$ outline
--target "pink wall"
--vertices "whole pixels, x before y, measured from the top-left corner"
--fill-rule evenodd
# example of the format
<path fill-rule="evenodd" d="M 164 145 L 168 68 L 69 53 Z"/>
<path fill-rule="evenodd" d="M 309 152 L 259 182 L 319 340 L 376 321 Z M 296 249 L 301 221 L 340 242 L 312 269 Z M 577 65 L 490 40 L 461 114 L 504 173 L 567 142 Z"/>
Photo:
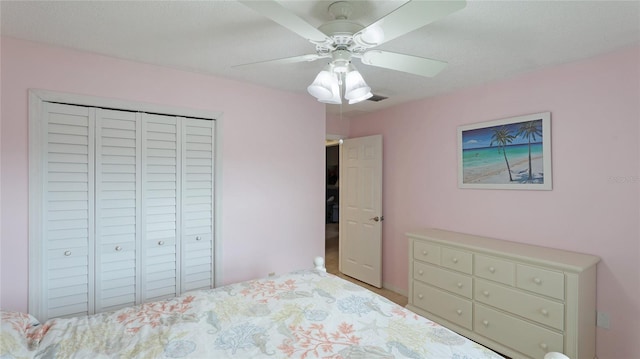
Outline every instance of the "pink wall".
<path fill-rule="evenodd" d="M 404 233 L 413 229 L 428 226 L 593 254 L 603 258 L 598 268 L 597 310 L 610 313 L 611 325 L 609 330 L 597 328 L 597 358 L 640 358 L 640 208 L 640 48 L 634 47 L 611 54 L 531 73 L 512 79 L 412 103 L 351 120 L 350 137 L 382 133 L 384 145 L 383 204 L 385 217 L 383 271 L 384 282 L 393 287 L 407 288 L 408 246 Z M 470 190 L 457 188 L 457 126 L 543 111 L 551 111 L 552 136 L 553 191 Z"/>
<path fill-rule="evenodd" d="M 205 75 L 148 65 L 6 38 L 2 38 L 1 49 L 2 102 L 1 163 L 2 222 L 0 249 L 0 307 L 5 310 L 27 310 L 28 264 L 28 173 L 27 90 L 33 88 L 212 111 L 223 111 L 223 151 L 222 172 L 222 239 L 222 278 L 225 283 L 303 268 L 312 267 L 312 257 L 324 254 L 324 163 L 325 107 L 309 96 L 277 91 Z"/>
<path fill-rule="evenodd" d="M 331 114 L 326 114 L 326 133 L 330 135 L 335 135 L 340 136 L 345 138 L 348 137 L 349 131 L 350 121 L 346 118 L 344 118 L 339 115 Z"/>

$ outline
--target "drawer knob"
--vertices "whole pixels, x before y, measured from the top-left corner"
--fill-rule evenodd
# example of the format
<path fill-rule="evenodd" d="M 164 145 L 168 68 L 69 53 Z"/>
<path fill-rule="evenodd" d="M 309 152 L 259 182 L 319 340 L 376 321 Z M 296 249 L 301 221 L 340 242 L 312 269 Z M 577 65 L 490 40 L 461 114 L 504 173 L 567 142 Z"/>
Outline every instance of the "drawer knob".
<path fill-rule="evenodd" d="M 459 316 L 460 315 L 462 314 L 462 310 L 461 309 L 457 309 L 456 312 Z"/>
<path fill-rule="evenodd" d="M 542 315 L 547 316 L 549 315 L 549 312 L 545 309 L 541 309 L 541 311 L 540 311 Z"/>
<path fill-rule="evenodd" d="M 495 273 L 495 268 L 493 267 L 489 267 L 488 269 L 490 273 Z"/>
<path fill-rule="evenodd" d="M 428 251 L 424 250 L 422 252 L 423 257 L 424 256 L 428 255 Z"/>
<path fill-rule="evenodd" d="M 64 256 L 70 256 L 71 255 L 71 251 L 69 250 L 68 250 L 64 252 Z"/>
<path fill-rule="evenodd" d="M 485 327 L 488 327 L 489 325 L 489 321 L 487 320 L 483 320 L 482 323 Z"/>
<path fill-rule="evenodd" d="M 117 251 L 121 251 L 122 249 L 122 247 L 120 246 L 116 246 L 115 249 Z"/>
<path fill-rule="evenodd" d="M 460 282 L 459 282 L 456 284 L 458 288 L 462 288 L 463 286 L 464 285 Z"/>
<path fill-rule="evenodd" d="M 419 270 L 418 273 L 419 275 L 423 275 L 424 273 L 424 271 L 423 270 Z"/>
<path fill-rule="evenodd" d="M 196 241 L 200 241 L 202 239 L 201 236 L 196 236 L 195 239 Z"/>
<path fill-rule="evenodd" d="M 165 244 L 165 242 L 161 240 L 162 241 L 158 241 L 158 245 L 160 245 L 160 246 Z"/>
<path fill-rule="evenodd" d="M 547 350 L 548 348 L 547 344 L 545 343 L 541 343 L 540 346 L 542 349 Z"/>
<path fill-rule="evenodd" d="M 458 258 L 454 257 L 455 258 L 452 258 L 453 263 L 458 263 L 459 259 L 458 261 Z"/>
<path fill-rule="evenodd" d="M 424 296 L 422 294 L 418 294 L 418 298 L 421 299 L 423 299 Z"/>
<path fill-rule="evenodd" d="M 486 290 L 485 290 L 481 293 L 486 297 L 488 297 L 490 294 L 490 292 Z"/>
<path fill-rule="evenodd" d="M 542 280 L 540 278 L 536 277 L 532 279 L 534 280 L 533 281 L 534 283 L 539 285 L 542 284 Z"/>

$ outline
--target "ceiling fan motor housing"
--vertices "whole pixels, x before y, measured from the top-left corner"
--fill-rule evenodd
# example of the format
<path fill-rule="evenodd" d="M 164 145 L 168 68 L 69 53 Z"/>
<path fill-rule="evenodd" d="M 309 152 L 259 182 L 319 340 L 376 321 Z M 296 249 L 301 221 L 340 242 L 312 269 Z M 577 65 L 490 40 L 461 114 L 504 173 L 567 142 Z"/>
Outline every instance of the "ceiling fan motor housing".
<path fill-rule="evenodd" d="M 340 1 L 332 3 L 327 10 L 333 15 L 335 20 L 330 21 L 320 26 L 318 29 L 330 38 L 332 42 L 317 43 L 317 49 L 318 54 L 332 54 L 337 50 L 345 50 L 352 51 L 356 50 L 353 35 L 362 30 L 364 26 L 358 23 L 348 20 L 352 13 L 352 5 L 346 1 Z"/>
<path fill-rule="evenodd" d="M 334 20 L 320 26 L 318 29 L 332 39 L 332 45 L 336 47 L 339 46 L 343 46 L 348 47 L 353 45 L 353 35 L 364 28 L 362 25 L 348 20 Z"/>

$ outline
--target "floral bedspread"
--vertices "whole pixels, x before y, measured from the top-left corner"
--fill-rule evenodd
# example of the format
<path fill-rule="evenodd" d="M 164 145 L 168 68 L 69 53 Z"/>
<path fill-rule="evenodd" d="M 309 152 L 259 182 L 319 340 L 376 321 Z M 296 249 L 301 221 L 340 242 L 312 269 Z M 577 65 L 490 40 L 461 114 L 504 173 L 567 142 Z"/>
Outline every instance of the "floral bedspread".
<path fill-rule="evenodd" d="M 2 331 L 0 335 L 0 358 L 34 357 L 39 358 L 226 358 L 435 358 L 469 359 L 502 358 L 491 351 L 399 306 L 376 294 L 330 274 L 313 270 L 305 270 L 284 275 L 234 284 L 210 290 L 190 292 L 170 300 L 149 303 L 112 312 L 73 318 L 56 318 L 41 324 L 28 314 L 2 312 Z"/>

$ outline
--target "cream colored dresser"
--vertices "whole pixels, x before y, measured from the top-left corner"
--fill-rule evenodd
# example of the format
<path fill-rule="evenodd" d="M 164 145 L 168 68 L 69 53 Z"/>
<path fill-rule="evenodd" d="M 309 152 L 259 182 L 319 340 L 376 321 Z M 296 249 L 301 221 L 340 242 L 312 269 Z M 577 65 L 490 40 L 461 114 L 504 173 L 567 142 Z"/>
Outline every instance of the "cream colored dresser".
<path fill-rule="evenodd" d="M 409 233 L 409 301 L 407 308 L 496 351 L 514 358 L 529 358 L 542 359 L 546 352 L 552 351 L 561 352 L 573 359 L 593 359 L 595 355 L 596 287 L 596 268 L 599 258 L 595 256 L 548 248 L 435 229 L 425 229 Z"/>

